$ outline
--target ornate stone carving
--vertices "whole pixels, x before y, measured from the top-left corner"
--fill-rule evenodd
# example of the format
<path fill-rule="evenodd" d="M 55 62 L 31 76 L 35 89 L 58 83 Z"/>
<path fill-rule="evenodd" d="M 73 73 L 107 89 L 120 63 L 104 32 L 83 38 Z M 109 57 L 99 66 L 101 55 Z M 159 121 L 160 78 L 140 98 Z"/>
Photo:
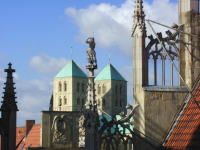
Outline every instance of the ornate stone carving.
<path fill-rule="evenodd" d="M 143 7 L 142 2 L 143 4 L 143 0 L 136 0 L 135 3 L 135 9 L 134 13 L 132 17 L 134 18 L 134 21 L 132 29 L 131 33 L 132 32 L 131 36 L 133 37 L 136 29 L 138 26 L 139 28 L 142 34 L 143 32 L 145 37 L 146 37 L 146 30 L 145 21 L 145 17 L 146 15 L 144 14 Z"/>
<path fill-rule="evenodd" d="M 82 114 L 79 119 L 79 147 L 85 147 L 85 129 L 83 125 L 85 118 L 83 114 Z"/>
<path fill-rule="evenodd" d="M 53 134 L 53 139 L 52 143 L 66 143 L 66 132 L 65 134 L 66 130 L 66 119 L 64 115 L 60 116 L 55 116 L 53 121 L 51 130 Z"/>
<path fill-rule="evenodd" d="M 128 122 L 128 125 L 133 125 L 134 122 L 132 121 L 130 121 L 130 119 L 133 115 L 135 111 L 136 107 L 140 106 L 138 104 L 133 106 L 129 104 L 127 104 L 126 109 L 130 109 L 129 113 L 128 113 L 126 117 L 124 114 L 124 112 L 121 112 L 120 115 L 122 118 L 120 120 L 122 123 L 127 122 Z"/>

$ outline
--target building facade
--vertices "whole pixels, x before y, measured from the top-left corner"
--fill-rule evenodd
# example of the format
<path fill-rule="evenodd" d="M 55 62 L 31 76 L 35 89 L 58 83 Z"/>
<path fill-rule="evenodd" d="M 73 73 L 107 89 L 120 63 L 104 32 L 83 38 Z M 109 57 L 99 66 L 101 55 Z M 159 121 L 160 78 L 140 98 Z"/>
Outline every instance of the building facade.
<path fill-rule="evenodd" d="M 177 29 L 174 33 L 169 32 L 171 31 L 166 31 L 168 37 L 163 37 L 161 33 L 157 33 L 157 37 L 161 40 L 162 43 L 168 41 L 169 47 L 165 46 L 167 52 L 164 51 L 164 49 L 159 49 L 159 41 L 151 35 L 147 37 L 150 39 L 149 45 L 145 43 L 146 33 L 145 14 L 143 10 L 143 0 L 135 0 L 135 9 L 133 17 L 134 21 L 132 30 L 133 44 L 133 77 L 134 99 L 134 104 L 139 104 L 138 110 L 134 117 L 135 123 L 134 127 L 137 129 L 137 133 L 147 140 L 157 148 L 161 142 L 175 115 L 178 111 L 184 98 L 188 92 L 188 90 L 183 81 L 179 81 L 179 86 L 173 86 L 172 83 L 170 87 L 165 85 L 165 79 L 163 79 L 163 85 L 157 86 L 157 78 L 156 74 L 157 70 L 156 64 L 159 55 L 163 59 L 162 63 L 164 64 L 167 54 L 166 53 L 171 55 L 172 60 L 177 56 L 179 63 L 179 67 L 180 73 L 189 88 L 191 88 L 194 84 L 194 83 L 200 72 L 199 63 L 200 54 L 198 49 L 199 43 L 199 39 L 189 36 L 191 35 L 181 34 L 177 30 L 181 30 L 185 32 L 190 33 L 195 35 L 199 35 L 199 24 L 198 20 L 199 12 L 199 1 L 189 0 L 179 0 L 179 25 L 173 25 L 173 29 Z M 149 72 L 148 67 L 148 60 L 152 54 L 154 61 L 154 85 L 149 85 L 149 80 L 148 76 Z M 137 139 L 137 145 L 134 146 L 134 149 L 138 150 L 145 149 L 155 149 L 140 139 Z M 178 48 L 174 46 L 175 50 L 172 52 L 171 48 L 173 44 L 172 40 L 175 40 L 175 43 L 179 44 Z M 171 62 L 172 77 L 173 79 L 173 67 Z M 165 77 L 165 71 L 163 68 L 163 77 Z M 162 55 L 163 50 L 166 55 Z M 179 37 L 177 38 L 177 34 Z"/>

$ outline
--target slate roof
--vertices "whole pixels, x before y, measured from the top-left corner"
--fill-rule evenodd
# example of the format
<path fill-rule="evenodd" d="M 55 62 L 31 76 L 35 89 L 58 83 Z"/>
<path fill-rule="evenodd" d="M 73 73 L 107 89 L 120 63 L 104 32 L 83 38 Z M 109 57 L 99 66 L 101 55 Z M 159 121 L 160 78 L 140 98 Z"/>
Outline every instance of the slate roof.
<path fill-rule="evenodd" d="M 30 131 L 27 136 L 21 143 L 17 149 L 18 150 L 26 150 L 27 147 L 36 147 L 40 146 L 40 124 L 35 124 L 37 125 L 33 125 L 32 129 Z"/>
<path fill-rule="evenodd" d="M 196 103 L 194 101 L 190 94 L 188 94 L 182 104 L 182 105 L 170 127 L 163 141 L 162 146 L 164 147 L 160 148 L 163 150 L 178 149 L 184 150 L 189 149 L 195 150 L 200 149 L 200 108 L 198 108 Z M 199 77 L 196 82 L 194 86 L 192 91 L 193 95 L 200 106 L 200 77 Z"/>
<path fill-rule="evenodd" d="M 126 81 L 116 69 L 109 63 L 97 76 L 94 81 L 98 81 L 109 80 L 115 80 L 122 81 Z"/>
<path fill-rule="evenodd" d="M 75 77 L 83 78 L 87 78 L 87 76 L 77 65 L 73 60 L 70 60 L 66 66 L 54 77 L 54 79 L 59 78 Z"/>

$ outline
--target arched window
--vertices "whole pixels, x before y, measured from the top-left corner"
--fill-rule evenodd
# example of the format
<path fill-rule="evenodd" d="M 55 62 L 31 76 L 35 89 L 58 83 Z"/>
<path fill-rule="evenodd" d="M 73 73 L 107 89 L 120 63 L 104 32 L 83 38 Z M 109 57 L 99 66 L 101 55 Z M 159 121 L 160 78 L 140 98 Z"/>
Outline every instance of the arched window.
<path fill-rule="evenodd" d="M 80 87 L 80 83 L 77 83 L 77 92 L 79 92 Z"/>
<path fill-rule="evenodd" d="M 101 87 L 99 83 L 98 88 L 98 94 L 101 94 Z"/>
<path fill-rule="evenodd" d="M 118 102 L 116 98 L 115 104 L 116 108 L 118 106 Z"/>
<path fill-rule="evenodd" d="M 84 92 L 84 83 L 82 83 L 82 92 Z"/>
<path fill-rule="evenodd" d="M 122 98 L 120 101 L 120 107 L 122 107 Z"/>
<path fill-rule="evenodd" d="M 118 92 L 118 85 L 116 85 L 115 88 L 115 94 L 119 93 Z"/>
<path fill-rule="evenodd" d="M 67 84 L 65 80 L 64 85 L 64 91 L 67 91 Z"/>
<path fill-rule="evenodd" d="M 64 101 L 64 105 L 67 105 L 67 98 L 65 96 Z"/>
<path fill-rule="evenodd" d="M 77 98 L 77 105 L 80 105 L 80 100 L 81 99 Z"/>
<path fill-rule="evenodd" d="M 106 106 L 106 102 L 104 97 L 103 102 L 103 106 Z"/>
<path fill-rule="evenodd" d="M 122 85 L 120 85 L 120 94 L 122 94 Z"/>
<path fill-rule="evenodd" d="M 82 107 L 85 103 L 84 102 L 84 98 L 82 98 Z"/>
<path fill-rule="evenodd" d="M 60 96 L 58 106 L 61 106 L 62 104 L 62 98 Z"/>
<path fill-rule="evenodd" d="M 98 99 L 98 105 L 100 108 L 100 99 Z"/>
<path fill-rule="evenodd" d="M 62 90 L 62 85 L 60 81 L 59 83 L 59 92 L 63 91 Z"/>
<path fill-rule="evenodd" d="M 106 86 L 107 85 L 103 84 L 103 94 L 107 93 L 106 92 Z"/>

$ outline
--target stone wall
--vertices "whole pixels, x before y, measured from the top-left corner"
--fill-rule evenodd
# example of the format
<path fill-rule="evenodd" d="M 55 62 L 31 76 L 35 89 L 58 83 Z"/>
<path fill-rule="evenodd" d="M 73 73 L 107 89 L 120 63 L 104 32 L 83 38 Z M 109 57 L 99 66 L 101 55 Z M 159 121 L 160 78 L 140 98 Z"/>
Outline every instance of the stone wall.
<path fill-rule="evenodd" d="M 53 100 L 53 110 L 56 111 L 78 111 L 81 109 L 82 103 L 82 99 L 84 99 L 84 103 L 86 101 L 87 87 L 88 79 L 86 78 L 68 77 L 70 78 L 62 78 L 54 79 Z M 67 90 L 65 92 L 64 88 L 64 84 L 66 81 L 67 86 Z M 60 82 L 62 86 L 62 90 L 60 92 L 59 88 L 59 84 Z M 77 98 L 79 98 L 81 104 L 77 105 Z M 62 100 L 62 104 L 60 107 L 59 104 L 60 102 L 59 101 L 60 97 Z M 82 92 L 82 82 L 84 85 L 84 92 Z M 79 91 L 77 91 L 77 83 L 79 83 Z M 66 96 L 67 100 L 67 102 L 65 105 L 64 100 Z"/>
<path fill-rule="evenodd" d="M 112 116 L 114 116 L 118 114 L 122 111 L 125 111 L 126 113 L 126 109 L 125 108 L 127 104 L 127 82 L 114 80 L 106 80 L 102 81 L 95 81 L 95 85 L 96 93 L 95 91 L 97 103 L 99 104 L 98 107 L 98 109 L 104 110 L 107 113 Z M 120 84 L 122 87 L 122 91 L 120 94 Z M 101 111 L 98 111 L 99 115 L 102 115 Z M 105 104 L 104 106 L 103 101 L 105 98 Z M 105 91 L 103 90 L 103 86 L 105 86 Z M 116 91 L 116 84 L 117 86 L 117 94 Z M 120 101 L 122 101 L 121 103 L 121 107 L 120 105 Z M 99 86 L 100 88 L 100 93 L 99 90 Z M 117 104 L 116 106 L 116 102 L 117 100 Z"/>
<path fill-rule="evenodd" d="M 165 89 L 162 91 L 151 91 L 151 88 L 147 90 L 144 90 L 144 88 L 141 88 L 140 95 L 135 94 L 139 97 L 140 101 L 135 100 L 135 103 L 138 103 L 139 105 L 137 112 L 134 117 L 136 123 L 134 127 L 141 132 L 134 131 L 137 133 L 146 140 L 152 144 L 156 147 L 158 147 L 167 131 L 171 123 L 179 109 L 187 93 L 188 93 L 186 88 L 179 91 L 175 91 L 178 89 L 175 89 L 171 91 L 164 91 Z M 142 140 L 138 139 L 136 143 L 138 143 L 134 148 L 139 150 L 144 149 L 153 150 L 154 148 Z M 141 99 L 142 99 L 144 100 L 142 102 Z"/>
<path fill-rule="evenodd" d="M 76 112 L 56 111 L 42 111 L 41 114 L 41 123 L 40 142 L 40 146 L 41 146 L 48 149 L 49 148 L 60 148 L 58 149 L 67 148 L 74 148 L 74 149 L 78 148 L 79 134 L 79 122 L 80 112 Z"/>

